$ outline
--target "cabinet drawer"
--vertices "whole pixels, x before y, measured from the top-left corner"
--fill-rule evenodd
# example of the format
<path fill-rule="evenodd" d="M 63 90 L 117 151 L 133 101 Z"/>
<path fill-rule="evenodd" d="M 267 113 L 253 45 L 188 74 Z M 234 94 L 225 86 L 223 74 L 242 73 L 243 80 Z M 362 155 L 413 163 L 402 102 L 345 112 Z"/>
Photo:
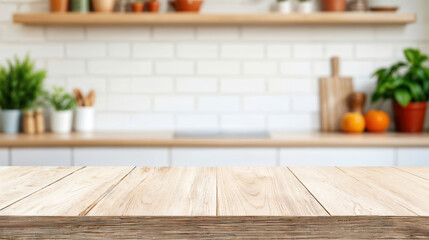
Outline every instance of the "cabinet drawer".
<path fill-rule="evenodd" d="M 72 150 L 68 148 L 40 148 L 42 149 L 34 148 L 27 148 L 23 149 L 11 149 L 11 158 L 12 166 L 72 166 Z"/>
<path fill-rule="evenodd" d="M 401 166 L 416 166 L 416 167 L 420 166 L 425 167 L 429 167 L 429 149 L 427 148 L 400 148 L 398 151 L 398 165 Z"/>
<path fill-rule="evenodd" d="M 0 166 L 8 166 L 9 164 L 9 149 L 5 148 L 7 149 L 0 149 Z"/>
<path fill-rule="evenodd" d="M 164 148 L 94 148 L 75 148 L 74 151 L 74 165 L 79 166 L 169 166 L 169 158 L 168 149 Z"/>

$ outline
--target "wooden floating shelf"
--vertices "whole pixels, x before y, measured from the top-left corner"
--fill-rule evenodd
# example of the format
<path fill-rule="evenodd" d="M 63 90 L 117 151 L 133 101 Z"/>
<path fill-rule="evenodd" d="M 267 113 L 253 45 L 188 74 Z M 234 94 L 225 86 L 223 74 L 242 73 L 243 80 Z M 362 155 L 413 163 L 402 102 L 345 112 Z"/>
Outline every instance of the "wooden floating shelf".
<path fill-rule="evenodd" d="M 381 24 L 390 25 L 395 24 L 400 25 L 412 23 L 416 21 L 416 14 L 412 13 L 375 13 L 371 12 L 365 13 L 327 13 L 320 12 L 309 14 L 280 14 L 276 13 L 262 14 L 207 14 L 185 13 L 145 13 L 141 14 L 127 13 L 112 13 L 108 14 L 102 13 L 89 13 L 85 14 L 79 13 L 46 13 L 14 14 L 14 23 L 33 25 L 120 25 L 141 24 L 145 25 L 156 24 L 167 24 L 171 25 L 175 24 L 206 25 L 227 25 L 231 24 L 246 25 L 281 25 L 304 24 Z"/>

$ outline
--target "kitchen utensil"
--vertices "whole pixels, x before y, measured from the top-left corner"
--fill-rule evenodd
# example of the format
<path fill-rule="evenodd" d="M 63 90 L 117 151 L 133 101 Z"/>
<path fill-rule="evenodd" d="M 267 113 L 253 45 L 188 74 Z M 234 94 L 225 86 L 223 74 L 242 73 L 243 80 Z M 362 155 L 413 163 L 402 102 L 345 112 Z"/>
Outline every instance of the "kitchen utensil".
<path fill-rule="evenodd" d="M 340 124 L 342 116 L 349 111 L 349 102 L 348 102 L 350 94 L 353 92 L 353 79 L 349 78 L 339 77 L 339 58 L 334 56 L 331 60 L 332 68 L 332 76 L 319 79 L 320 110 L 321 130 L 324 132 L 329 132 L 340 131 Z"/>
<path fill-rule="evenodd" d="M 181 12 L 199 12 L 201 6 L 203 2 L 203 0 L 172 0 L 171 2 L 170 0 L 170 4 L 176 11 Z"/>
<path fill-rule="evenodd" d="M 400 7 L 394 6 L 375 6 L 370 8 L 371 11 L 380 12 L 396 12 L 399 8 Z"/>

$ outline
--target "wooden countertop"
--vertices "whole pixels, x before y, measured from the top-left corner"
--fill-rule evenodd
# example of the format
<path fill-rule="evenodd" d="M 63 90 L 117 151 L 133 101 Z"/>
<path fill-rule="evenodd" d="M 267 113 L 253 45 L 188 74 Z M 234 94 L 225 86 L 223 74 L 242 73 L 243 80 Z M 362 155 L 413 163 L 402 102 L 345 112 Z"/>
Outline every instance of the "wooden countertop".
<path fill-rule="evenodd" d="M 361 239 L 373 238 L 408 239 L 429 237 L 429 168 L 395 168 L 391 167 L 369 168 L 332 167 L 318 168 L 283 167 L 245 168 L 151 168 L 129 167 L 0 167 L 0 238 L 20 237 L 61 238 L 73 234 L 79 238 L 89 239 L 103 236 L 116 237 L 181 239 L 192 238 L 224 239 L 249 237 L 267 239 L 283 237 L 306 239 L 312 238 Z"/>
<path fill-rule="evenodd" d="M 175 138 L 173 132 L 147 132 L 125 133 L 116 132 L 108 133 L 99 132 L 99 133 L 82 134 L 76 133 L 63 135 L 50 133 L 41 135 L 10 135 L 0 134 L 0 148 L 11 147 L 429 147 L 429 134 L 400 134 L 396 133 L 376 134 L 365 134 L 359 135 L 336 133 L 289 133 L 273 132 L 269 138 L 238 138 L 234 139 L 228 138 Z"/>

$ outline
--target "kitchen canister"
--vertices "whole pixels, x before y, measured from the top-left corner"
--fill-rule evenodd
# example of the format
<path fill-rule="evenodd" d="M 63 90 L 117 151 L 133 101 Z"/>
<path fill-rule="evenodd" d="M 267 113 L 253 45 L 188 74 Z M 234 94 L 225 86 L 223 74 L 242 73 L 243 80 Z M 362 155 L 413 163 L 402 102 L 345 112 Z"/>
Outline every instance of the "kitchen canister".
<path fill-rule="evenodd" d="M 52 132 L 57 133 L 70 133 L 72 129 L 72 123 L 73 111 L 69 110 L 63 111 L 56 111 L 52 110 L 51 113 L 50 122 L 51 120 L 51 128 Z"/>
<path fill-rule="evenodd" d="M 73 12 L 77 12 L 86 13 L 90 11 L 90 0 L 71 0 L 71 11 Z"/>
<path fill-rule="evenodd" d="M 94 129 L 95 115 L 95 111 L 93 107 L 77 107 L 75 111 L 75 130 L 78 132 L 92 132 Z"/>

